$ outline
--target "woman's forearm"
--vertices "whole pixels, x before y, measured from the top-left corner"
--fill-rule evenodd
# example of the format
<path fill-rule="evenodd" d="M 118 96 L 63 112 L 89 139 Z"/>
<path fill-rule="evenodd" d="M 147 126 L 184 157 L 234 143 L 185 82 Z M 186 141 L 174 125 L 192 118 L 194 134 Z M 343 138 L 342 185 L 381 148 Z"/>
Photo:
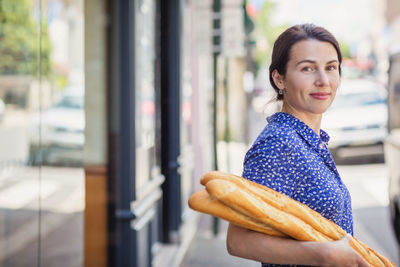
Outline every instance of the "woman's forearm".
<path fill-rule="evenodd" d="M 326 255 L 326 250 L 323 243 L 311 242 L 305 242 L 289 239 L 271 236 L 245 229 L 232 224 L 230 224 L 228 229 L 227 240 L 227 247 L 228 251 L 231 255 L 249 259 L 261 262 L 280 264 L 292 264 L 303 265 L 320 266 L 324 265 Z"/>

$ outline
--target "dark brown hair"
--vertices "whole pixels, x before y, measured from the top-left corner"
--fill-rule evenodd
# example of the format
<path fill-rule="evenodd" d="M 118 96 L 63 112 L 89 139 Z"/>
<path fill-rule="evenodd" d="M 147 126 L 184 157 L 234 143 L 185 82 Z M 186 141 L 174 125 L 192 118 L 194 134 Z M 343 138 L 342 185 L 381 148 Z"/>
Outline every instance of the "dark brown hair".
<path fill-rule="evenodd" d="M 286 74 L 287 64 L 289 60 L 290 53 L 292 46 L 298 42 L 305 40 L 313 39 L 324 42 L 327 42 L 333 45 L 336 51 L 338 56 L 339 66 L 339 74 L 341 74 L 341 68 L 342 56 L 338 42 L 334 36 L 330 32 L 324 28 L 311 24 L 302 24 L 293 26 L 285 30 L 277 39 L 274 44 L 273 49 L 271 63 L 269 69 L 269 75 L 270 83 L 277 93 L 279 92 L 279 88 L 275 84 L 272 77 L 272 71 L 277 70 L 279 74 L 284 75 Z M 277 100 L 283 100 L 283 95 L 277 94 Z"/>

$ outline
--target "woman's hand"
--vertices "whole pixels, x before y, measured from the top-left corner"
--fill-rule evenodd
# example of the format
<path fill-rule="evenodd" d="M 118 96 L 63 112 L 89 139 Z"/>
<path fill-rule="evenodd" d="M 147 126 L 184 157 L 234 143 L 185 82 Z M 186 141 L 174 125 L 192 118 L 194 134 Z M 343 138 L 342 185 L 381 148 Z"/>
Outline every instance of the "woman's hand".
<path fill-rule="evenodd" d="M 369 267 L 370 265 L 351 247 L 349 243 L 352 238 L 351 234 L 348 234 L 340 240 L 329 243 L 325 248 L 325 262 L 322 266 L 326 267 L 347 266 L 351 267 L 355 266 L 360 267 Z"/>
<path fill-rule="evenodd" d="M 289 238 L 284 238 L 271 236 L 256 232 L 237 226 L 233 224 L 229 224 L 227 235 L 227 247 L 229 254 L 239 257 L 261 262 L 276 264 L 333 267 L 339 266 L 342 267 L 370 267 L 368 263 L 351 247 L 349 243 L 352 238 L 350 234 L 337 241 L 329 242 L 300 241 Z"/>

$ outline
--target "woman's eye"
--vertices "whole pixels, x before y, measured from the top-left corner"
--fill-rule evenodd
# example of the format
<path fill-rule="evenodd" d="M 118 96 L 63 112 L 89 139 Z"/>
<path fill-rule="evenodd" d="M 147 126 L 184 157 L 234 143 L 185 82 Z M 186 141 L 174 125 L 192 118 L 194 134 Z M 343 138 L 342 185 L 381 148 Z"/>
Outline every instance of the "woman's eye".
<path fill-rule="evenodd" d="M 302 71 L 309 72 L 313 71 L 313 68 L 311 67 L 304 67 L 302 70 Z"/>
<path fill-rule="evenodd" d="M 327 70 L 332 71 L 336 70 L 336 66 L 332 65 L 330 66 L 329 67 L 328 65 Z"/>

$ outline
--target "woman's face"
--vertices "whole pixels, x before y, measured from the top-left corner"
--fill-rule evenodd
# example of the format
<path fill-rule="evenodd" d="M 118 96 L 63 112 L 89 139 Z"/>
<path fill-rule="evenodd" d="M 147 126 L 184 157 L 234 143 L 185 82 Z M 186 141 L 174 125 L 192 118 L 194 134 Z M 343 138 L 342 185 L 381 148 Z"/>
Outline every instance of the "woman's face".
<path fill-rule="evenodd" d="M 275 76 L 278 83 L 274 83 L 284 92 L 283 107 L 283 111 L 300 116 L 304 115 L 308 116 L 314 114 L 321 114 L 326 111 L 334 99 L 338 87 L 340 83 L 339 66 L 338 55 L 333 45 L 328 42 L 323 42 L 313 39 L 298 42 L 292 46 L 288 63 L 286 74 L 282 76 L 275 71 Z"/>

